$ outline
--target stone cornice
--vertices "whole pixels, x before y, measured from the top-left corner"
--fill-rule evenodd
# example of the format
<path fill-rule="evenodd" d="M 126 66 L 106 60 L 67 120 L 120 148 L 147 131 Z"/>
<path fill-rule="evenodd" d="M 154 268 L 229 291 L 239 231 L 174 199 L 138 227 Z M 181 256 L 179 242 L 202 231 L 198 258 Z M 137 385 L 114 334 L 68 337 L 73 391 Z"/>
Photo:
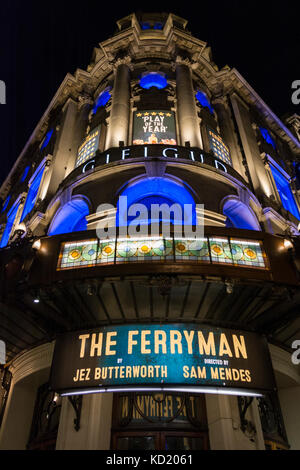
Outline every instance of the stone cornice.
<path fill-rule="evenodd" d="M 295 381 L 295 386 L 300 383 L 300 367 L 293 364 L 291 358 L 291 354 L 275 345 L 269 344 L 270 353 L 273 366 L 274 370 L 280 372 L 285 375 L 286 375 Z"/>
<path fill-rule="evenodd" d="M 13 380 L 15 384 L 22 379 L 42 369 L 50 368 L 51 365 L 54 347 L 55 342 L 54 341 L 51 343 L 47 343 L 25 352 L 21 354 L 15 359 L 12 362 L 9 367 L 9 369 L 13 376 Z"/>
<path fill-rule="evenodd" d="M 243 94 L 241 95 L 246 98 L 247 102 L 252 104 L 258 107 L 268 121 L 270 126 L 275 133 L 280 135 L 280 137 L 288 141 L 292 146 L 296 150 L 300 152 L 300 143 L 297 139 L 291 132 L 283 123 L 273 112 L 268 106 L 243 77 L 236 69 L 232 69 L 230 73 L 231 79 L 235 85 L 236 91 Z"/>

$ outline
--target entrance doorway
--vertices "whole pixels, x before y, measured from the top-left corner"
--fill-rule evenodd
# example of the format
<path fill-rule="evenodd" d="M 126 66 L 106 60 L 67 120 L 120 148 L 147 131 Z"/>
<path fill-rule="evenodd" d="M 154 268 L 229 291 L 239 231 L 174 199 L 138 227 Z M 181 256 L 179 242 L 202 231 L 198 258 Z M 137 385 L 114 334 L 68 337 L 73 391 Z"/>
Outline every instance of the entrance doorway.
<path fill-rule="evenodd" d="M 159 431 L 151 431 L 149 432 L 114 432 L 112 435 L 112 450 L 164 450 L 168 451 L 175 450 L 182 450 L 186 451 L 199 450 L 208 450 L 208 438 L 207 433 L 203 433 L 166 431 L 163 432 Z"/>
<path fill-rule="evenodd" d="M 206 412 L 205 395 L 201 394 L 196 395 L 181 393 L 149 393 L 122 393 L 114 395 L 113 416 L 112 424 L 111 445 L 111 450 L 187 450 L 205 450 L 209 448 L 208 430 Z"/>

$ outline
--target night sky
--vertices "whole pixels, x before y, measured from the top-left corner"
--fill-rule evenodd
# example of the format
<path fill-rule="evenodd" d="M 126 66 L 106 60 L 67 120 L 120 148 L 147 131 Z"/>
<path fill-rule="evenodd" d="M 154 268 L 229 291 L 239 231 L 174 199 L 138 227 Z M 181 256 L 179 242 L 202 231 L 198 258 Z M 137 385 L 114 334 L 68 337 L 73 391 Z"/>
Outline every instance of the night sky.
<path fill-rule="evenodd" d="M 203 2 L 203 0 L 175 2 L 123 2 L 121 7 L 114 1 L 85 0 L 81 2 L 65 0 L 47 2 L 28 0 L 0 0 L 0 79 L 5 81 L 7 89 L 7 105 L 0 105 L 1 168 L 0 173 L 0 184 L 4 180 L 65 76 L 68 72 L 74 73 L 77 67 L 85 69 L 90 61 L 93 49 L 100 42 L 112 36 L 116 29 L 115 21 L 135 11 L 153 12 L 162 11 L 175 13 L 189 21 L 187 28 L 193 35 L 211 45 L 215 63 L 221 68 L 226 64 L 237 69 L 275 113 L 280 117 L 287 113 L 300 112 L 299 107 L 291 103 L 291 85 L 294 80 L 300 79 L 299 62 L 299 15 L 296 9 L 296 2 L 287 0 L 278 2 L 262 0 L 229 1 L 219 0 Z"/>

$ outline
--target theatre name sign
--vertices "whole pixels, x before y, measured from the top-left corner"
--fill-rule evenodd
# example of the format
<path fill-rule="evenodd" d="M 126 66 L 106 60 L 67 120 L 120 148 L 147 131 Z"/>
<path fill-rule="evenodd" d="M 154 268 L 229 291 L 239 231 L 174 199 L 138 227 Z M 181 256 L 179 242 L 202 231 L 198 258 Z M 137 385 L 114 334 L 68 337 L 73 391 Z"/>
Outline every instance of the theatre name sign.
<path fill-rule="evenodd" d="M 202 392 L 244 394 L 261 394 L 275 389 L 275 385 L 268 348 L 265 338 L 258 335 L 256 333 L 189 324 L 141 324 L 103 327 L 88 331 L 72 332 L 57 337 L 51 371 L 50 388 L 62 394 L 75 394 L 93 392 L 128 390 L 158 390 Z"/>

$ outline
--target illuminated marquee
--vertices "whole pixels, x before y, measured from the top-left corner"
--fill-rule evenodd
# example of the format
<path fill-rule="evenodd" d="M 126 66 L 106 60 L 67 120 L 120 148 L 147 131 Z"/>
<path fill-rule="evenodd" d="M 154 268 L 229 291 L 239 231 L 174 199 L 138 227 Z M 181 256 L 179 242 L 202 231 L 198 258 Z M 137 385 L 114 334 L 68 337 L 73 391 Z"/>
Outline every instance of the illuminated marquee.
<path fill-rule="evenodd" d="M 80 393 L 137 389 L 145 390 L 158 389 L 180 390 L 185 388 L 198 392 L 205 392 L 243 394 L 260 394 L 265 391 L 274 389 L 274 382 L 267 344 L 264 338 L 254 333 L 189 324 L 153 324 L 141 325 L 132 325 L 110 326 L 91 330 L 65 334 L 57 339 L 54 354 L 50 382 L 51 388 L 61 393 L 76 394 Z"/>

